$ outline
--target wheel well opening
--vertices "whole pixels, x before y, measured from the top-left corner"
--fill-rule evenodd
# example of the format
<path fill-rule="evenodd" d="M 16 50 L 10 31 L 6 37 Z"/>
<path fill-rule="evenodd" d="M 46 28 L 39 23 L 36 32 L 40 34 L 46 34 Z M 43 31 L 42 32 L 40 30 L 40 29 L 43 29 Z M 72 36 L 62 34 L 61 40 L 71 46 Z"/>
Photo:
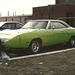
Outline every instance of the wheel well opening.
<path fill-rule="evenodd" d="M 42 40 L 40 38 L 36 38 L 32 40 L 31 42 L 34 40 L 35 40 L 39 41 L 42 46 Z"/>
<path fill-rule="evenodd" d="M 70 37 L 73 38 L 75 39 L 75 36 Z"/>

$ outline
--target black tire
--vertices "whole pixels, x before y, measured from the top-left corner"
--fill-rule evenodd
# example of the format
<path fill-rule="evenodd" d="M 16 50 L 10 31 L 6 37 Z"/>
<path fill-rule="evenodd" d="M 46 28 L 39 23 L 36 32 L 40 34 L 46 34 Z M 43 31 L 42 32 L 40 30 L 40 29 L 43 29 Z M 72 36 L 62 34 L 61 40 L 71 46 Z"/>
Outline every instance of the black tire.
<path fill-rule="evenodd" d="M 29 50 L 30 52 L 36 54 L 34 53 L 39 53 L 41 48 L 41 44 L 39 40 L 33 40 L 30 45 L 29 48 Z"/>
<path fill-rule="evenodd" d="M 75 47 L 75 38 L 72 37 L 69 42 L 69 46 L 71 47 Z"/>

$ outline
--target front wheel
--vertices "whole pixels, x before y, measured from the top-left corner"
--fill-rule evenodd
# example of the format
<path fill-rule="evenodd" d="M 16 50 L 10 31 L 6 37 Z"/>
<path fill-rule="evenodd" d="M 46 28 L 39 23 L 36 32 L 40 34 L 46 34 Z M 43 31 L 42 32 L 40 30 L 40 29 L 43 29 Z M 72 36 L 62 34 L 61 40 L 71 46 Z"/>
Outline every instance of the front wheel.
<path fill-rule="evenodd" d="M 29 49 L 31 53 L 38 53 L 39 52 L 41 48 L 41 44 L 39 40 L 33 40 L 30 45 Z"/>
<path fill-rule="evenodd" d="M 75 47 L 75 38 L 71 38 L 69 42 L 69 46 L 71 47 Z"/>

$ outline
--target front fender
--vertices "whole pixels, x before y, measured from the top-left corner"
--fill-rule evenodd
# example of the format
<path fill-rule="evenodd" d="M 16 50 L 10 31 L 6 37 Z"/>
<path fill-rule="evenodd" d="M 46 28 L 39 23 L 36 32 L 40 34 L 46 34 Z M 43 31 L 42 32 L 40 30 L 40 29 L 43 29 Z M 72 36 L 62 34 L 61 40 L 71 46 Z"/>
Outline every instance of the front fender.
<path fill-rule="evenodd" d="M 38 38 L 38 34 L 36 34 L 31 32 L 29 33 L 24 33 L 19 36 L 20 38 L 20 43 L 19 41 L 20 48 L 24 48 L 29 47 L 30 43 L 31 43 L 32 39 Z"/>
<path fill-rule="evenodd" d="M 3 46 L 7 48 L 18 48 L 19 46 L 19 36 L 20 35 L 16 36 L 11 39 L 5 43 L 3 43 Z"/>

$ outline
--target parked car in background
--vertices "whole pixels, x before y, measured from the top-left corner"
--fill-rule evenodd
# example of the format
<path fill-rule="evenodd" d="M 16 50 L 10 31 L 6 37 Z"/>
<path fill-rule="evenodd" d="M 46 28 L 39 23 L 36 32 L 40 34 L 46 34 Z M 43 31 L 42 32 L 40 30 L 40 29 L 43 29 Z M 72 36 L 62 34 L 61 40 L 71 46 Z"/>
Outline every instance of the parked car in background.
<path fill-rule="evenodd" d="M 2 30 L 9 29 L 13 29 L 11 30 L 16 29 L 20 29 L 23 25 L 23 24 L 16 22 L 12 22 L 14 21 L 10 22 L 0 22 L 0 31 Z"/>
<path fill-rule="evenodd" d="M 30 21 L 24 25 L 21 29 L 17 30 L 5 30 L 0 32 L 0 47 L 1 47 L 0 49 L 4 47 L 6 51 L 7 48 L 7 50 L 10 49 L 23 48 L 27 48 L 31 51 L 30 52 L 34 53 L 38 53 L 41 49 L 41 47 L 52 45 L 63 43 L 68 43 L 66 44 L 72 47 L 74 47 L 75 45 L 75 28 L 72 27 L 66 23 L 62 21 L 58 20 L 32 20 Z"/>

